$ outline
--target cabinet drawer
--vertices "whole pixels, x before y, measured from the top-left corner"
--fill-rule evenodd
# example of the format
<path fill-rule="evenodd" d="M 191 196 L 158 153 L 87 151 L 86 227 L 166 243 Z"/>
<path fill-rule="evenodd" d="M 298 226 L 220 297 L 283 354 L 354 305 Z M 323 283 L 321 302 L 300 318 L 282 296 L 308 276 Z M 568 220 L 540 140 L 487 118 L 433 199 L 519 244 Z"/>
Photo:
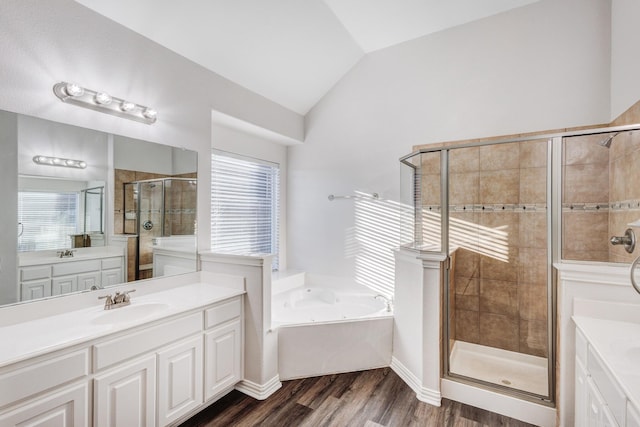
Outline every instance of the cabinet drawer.
<path fill-rule="evenodd" d="M 120 257 L 115 257 L 117 258 L 112 258 L 102 259 L 102 270 L 107 269 L 118 268 L 122 266 L 122 258 Z"/>
<path fill-rule="evenodd" d="M 626 410 L 626 396 L 613 379 L 601 360 L 595 353 L 592 347 L 589 345 L 587 359 L 587 370 L 593 379 L 604 400 L 608 406 L 619 425 L 625 426 Z"/>
<path fill-rule="evenodd" d="M 112 340 L 97 344 L 93 346 L 94 370 L 99 370 L 138 355 L 149 352 L 161 346 L 181 339 L 202 331 L 202 312 L 198 312 L 193 314 L 132 333 L 123 332 L 123 336 Z"/>
<path fill-rule="evenodd" d="M 47 266 L 25 267 L 20 269 L 20 280 L 23 281 L 34 280 L 46 278 L 49 278 L 51 274 L 51 268 L 48 264 Z"/>
<path fill-rule="evenodd" d="M 68 275 L 92 271 L 99 271 L 101 267 L 100 260 L 85 260 L 87 261 L 82 261 L 64 262 L 53 265 L 53 276 L 57 276 Z"/>
<path fill-rule="evenodd" d="M 89 371 L 89 365 L 88 348 L 72 353 L 63 355 L 47 361 L 32 364 L 0 375 L 0 407 L 73 380 L 88 375 Z"/>
<path fill-rule="evenodd" d="M 220 304 L 214 307 L 207 309 L 206 312 L 205 328 L 207 329 L 215 326 L 237 317 L 241 315 L 242 306 L 240 297 L 237 297 L 232 300 Z"/>

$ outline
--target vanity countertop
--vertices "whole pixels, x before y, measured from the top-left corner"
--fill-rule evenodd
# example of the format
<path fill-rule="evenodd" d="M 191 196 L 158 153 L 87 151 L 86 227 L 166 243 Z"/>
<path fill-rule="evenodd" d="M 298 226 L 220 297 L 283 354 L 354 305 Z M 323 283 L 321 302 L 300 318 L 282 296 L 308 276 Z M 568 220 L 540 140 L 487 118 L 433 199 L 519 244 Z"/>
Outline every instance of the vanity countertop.
<path fill-rule="evenodd" d="M 136 296 L 135 292 L 131 296 L 131 305 L 104 311 L 104 303 L 96 298 L 96 304 L 89 307 L 6 326 L 0 328 L 0 367 L 53 351 L 92 340 L 130 328 L 175 315 L 198 309 L 232 297 L 244 294 L 243 290 L 200 282 Z M 110 290 L 105 290 L 100 294 L 107 294 Z"/>
<path fill-rule="evenodd" d="M 124 255 L 124 251 L 122 247 L 114 246 L 102 246 L 104 247 L 82 248 L 72 249 L 74 256 L 70 257 L 62 257 L 56 256 L 56 251 L 47 251 L 25 252 L 18 254 L 18 266 L 23 267 L 61 263 L 88 260 L 122 256 Z"/>
<path fill-rule="evenodd" d="M 596 353 L 604 363 L 623 390 L 629 400 L 634 404 L 636 408 L 640 408 L 640 366 L 638 362 L 640 358 L 640 323 L 601 319 L 582 316 L 572 316 L 577 327 L 584 335 Z"/>

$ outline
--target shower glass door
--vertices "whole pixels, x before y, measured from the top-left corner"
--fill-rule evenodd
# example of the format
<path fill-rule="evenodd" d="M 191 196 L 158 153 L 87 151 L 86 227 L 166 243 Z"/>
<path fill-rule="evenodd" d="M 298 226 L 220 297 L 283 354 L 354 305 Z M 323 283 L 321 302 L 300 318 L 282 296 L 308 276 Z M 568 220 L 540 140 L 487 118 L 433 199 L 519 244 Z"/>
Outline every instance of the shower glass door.
<path fill-rule="evenodd" d="M 137 279 L 141 279 L 153 277 L 153 239 L 163 236 L 163 199 L 164 197 L 163 180 L 155 180 L 151 181 L 143 181 L 138 183 L 138 188 L 137 203 L 138 201 L 137 223 L 139 243 L 138 250 L 138 275 Z"/>
<path fill-rule="evenodd" d="M 450 260 L 445 292 L 448 296 L 448 346 L 444 349 L 447 354 L 447 375 L 459 378 L 547 400 L 551 398 L 549 353 L 551 340 L 549 308 L 550 270 L 549 230 L 550 224 L 549 195 L 550 143 L 546 139 L 461 147 L 448 149 L 447 175 L 443 174 L 448 181 L 448 214 L 447 243 Z"/>

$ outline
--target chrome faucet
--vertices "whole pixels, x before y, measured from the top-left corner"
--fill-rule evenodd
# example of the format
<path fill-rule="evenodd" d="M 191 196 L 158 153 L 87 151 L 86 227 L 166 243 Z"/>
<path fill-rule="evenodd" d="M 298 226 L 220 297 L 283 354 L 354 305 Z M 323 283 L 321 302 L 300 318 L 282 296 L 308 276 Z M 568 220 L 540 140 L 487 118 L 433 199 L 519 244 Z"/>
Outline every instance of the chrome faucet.
<path fill-rule="evenodd" d="M 61 258 L 64 258 L 73 257 L 75 251 L 68 249 L 63 250 L 65 251 L 59 251 L 55 253 Z"/>
<path fill-rule="evenodd" d="M 108 295 L 99 296 L 98 299 L 105 299 L 104 310 L 109 310 L 113 308 L 117 308 L 129 305 L 130 303 L 130 298 L 129 293 L 137 291 L 134 289 L 123 292 L 116 291 L 115 295 L 108 294 Z"/>
<path fill-rule="evenodd" d="M 392 310 L 392 300 L 385 296 L 380 294 L 378 294 L 373 298 L 377 299 L 381 299 L 385 302 L 386 306 L 386 310 L 387 312 L 391 312 Z"/>

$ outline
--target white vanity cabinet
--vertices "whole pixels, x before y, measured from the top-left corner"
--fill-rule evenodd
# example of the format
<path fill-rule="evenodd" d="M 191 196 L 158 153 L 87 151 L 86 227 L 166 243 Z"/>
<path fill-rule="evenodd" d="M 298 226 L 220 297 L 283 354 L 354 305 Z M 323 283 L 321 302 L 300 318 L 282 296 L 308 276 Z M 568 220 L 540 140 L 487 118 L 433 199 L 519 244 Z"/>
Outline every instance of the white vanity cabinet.
<path fill-rule="evenodd" d="M 593 347 L 579 329 L 576 329 L 575 389 L 575 425 L 593 427 L 630 427 L 635 426 L 640 427 L 640 423 L 637 410 L 629 400 L 620 386 L 603 361 L 598 355 Z"/>
<path fill-rule="evenodd" d="M 163 427 L 177 424 L 231 390 L 242 379 L 243 349 L 243 296 L 236 294 L 208 306 L 192 309 L 144 324 L 114 332 L 56 352 L 4 366 L 0 370 L 0 426 L 40 426 L 45 427 L 90 426 Z M 118 315 L 115 308 L 108 315 Z"/>
<path fill-rule="evenodd" d="M 54 353 L 50 358 L 40 358 L 34 361 L 28 361 L 0 369 L 0 426 L 51 426 L 60 427 L 88 425 L 89 415 L 89 353 L 87 348 L 75 351 Z"/>
<path fill-rule="evenodd" d="M 116 256 L 99 259 L 79 260 L 65 260 L 58 263 L 19 267 L 20 289 L 20 294 L 23 301 L 89 289 L 93 286 L 101 287 L 114 285 L 124 282 L 124 256 Z"/>
<path fill-rule="evenodd" d="M 215 397 L 227 388 L 233 385 L 243 377 L 242 342 L 242 327 L 240 314 L 242 313 L 241 301 L 236 299 L 206 310 L 205 315 L 206 326 L 208 329 L 205 335 L 205 401 Z"/>

